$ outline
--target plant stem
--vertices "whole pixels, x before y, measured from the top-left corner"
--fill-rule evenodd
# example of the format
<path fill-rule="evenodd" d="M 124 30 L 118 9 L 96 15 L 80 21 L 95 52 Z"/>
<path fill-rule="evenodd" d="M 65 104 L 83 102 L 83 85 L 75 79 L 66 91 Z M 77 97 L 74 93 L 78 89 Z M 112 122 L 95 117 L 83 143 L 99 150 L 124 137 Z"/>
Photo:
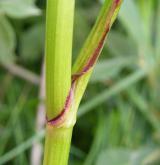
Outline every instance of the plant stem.
<path fill-rule="evenodd" d="M 50 126 L 47 126 L 46 141 L 45 148 L 45 152 L 44 165 L 67 165 L 68 163 L 68 158 L 69 154 L 68 154 L 70 149 L 70 145 L 72 133 L 72 127 L 68 128 L 66 127 L 58 128 Z"/>
<path fill-rule="evenodd" d="M 48 122 L 56 120 L 61 121 L 60 117 L 64 117 L 63 111 L 66 107 L 67 98 L 70 92 L 71 84 L 71 65 L 73 29 L 74 9 L 74 0 L 47 0 L 46 26 L 46 86 L 46 100 L 47 118 L 46 143 L 45 141 L 44 165 L 67 165 L 68 163 L 69 152 L 73 126 L 75 122 L 73 122 L 68 118 L 60 123 L 57 124 Z M 67 121 L 69 120 L 69 125 Z"/>
<path fill-rule="evenodd" d="M 102 9 L 99 16 L 98 20 L 93 29 L 73 68 L 72 73 L 73 74 L 71 77 L 71 59 L 72 39 L 73 27 L 74 5 L 74 0 L 48 0 L 47 7 L 47 12 L 46 51 L 46 89 L 47 123 L 47 127 L 45 148 L 45 152 L 44 165 L 67 165 L 73 126 L 74 126 L 76 118 L 76 114 L 79 104 L 87 85 L 90 75 L 103 47 L 106 37 L 116 17 L 120 7 L 122 0 L 106 0 Z"/>
<path fill-rule="evenodd" d="M 72 44 L 73 29 L 74 7 L 74 0 L 48 0 L 47 2 L 46 25 L 46 96 L 47 116 L 49 120 L 50 120 L 56 117 L 60 114 L 64 107 L 65 102 L 70 89 L 71 83 L 71 66 Z"/>

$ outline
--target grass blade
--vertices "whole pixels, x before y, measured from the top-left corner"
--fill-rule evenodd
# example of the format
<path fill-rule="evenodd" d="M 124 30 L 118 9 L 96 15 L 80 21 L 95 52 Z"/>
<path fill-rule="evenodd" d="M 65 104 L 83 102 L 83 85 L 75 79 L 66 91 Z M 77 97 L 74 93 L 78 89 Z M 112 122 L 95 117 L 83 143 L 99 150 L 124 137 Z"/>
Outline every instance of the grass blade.
<path fill-rule="evenodd" d="M 109 89 L 107 89 L 98 95 L 94 98 L 89 101 L 81 106 L 79 111 L 78 114 L 79 117 L 83 116 L 83 115 L 92 110 L 97 106 L 100 104 L 101 104 L 109 98 L 117 94 L 126 89 L 130 86 L 137 82 L 146 76 L 146 72 L 143 70 L 139 70 L 137 71 L 126 78 L 122 80 Z"/>

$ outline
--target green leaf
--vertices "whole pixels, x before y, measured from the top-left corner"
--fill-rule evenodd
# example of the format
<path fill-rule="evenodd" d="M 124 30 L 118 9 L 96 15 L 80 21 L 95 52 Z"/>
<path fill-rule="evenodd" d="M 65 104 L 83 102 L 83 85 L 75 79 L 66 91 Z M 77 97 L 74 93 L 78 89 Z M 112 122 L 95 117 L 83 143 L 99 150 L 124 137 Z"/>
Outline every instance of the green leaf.
<path fill-rule="evenodd" d="M 27 139 L 27 140 L 16 147 L 8 152 L 4 155 L 0 157 L 0 165 L 6 164 L 5 163 L 19 155 L 27 149 L 31 147 L 35 142 L 39 141 L 44 137 L 45 131 L 43 130 L 39 132 L 29 139 Z"/>
<path fill-rule="evenodd" d="M 79 52 L 80 48 L 81 48 L 84 41 L 90 30 L 90 27 L 86 17 L 85 14 L 84 10 L 77 9 L 75 12 L 74 30 L 74 37 L 73 41 L 74 39 L 73 46 L 74 46 L 73 49 L 73 60 L 75 60 L 74 57 L 75 59 L 75 54 L 76 56 Z M 85 30 L 80 30 L 83 29 Z"/>
<path fill-rule="evenodd" d="M 124 34 L 117 31 L 111 31 L 108 36 L 107 47 L 108 45 L 109 49 L 114 55 L 119 56 L 137 56 L 138 52 L 137 47 L 135 43 L 132 39 L 131 37 L 127 36 L 124 35 Z"/>
<path fill-rule="evenodd" d="M 149 40 L 152 40 L 152 31 L 153 33 L 152 29 L 151 31 L 152 27 L 154 15 L 154 11 L 155 9 L 154 4 L 155 6 L 155 1 L 153 0 L 140 0 L 136 2 L 140 5 L 136 5 L 139 7 L 139 11 L 141 15 L 141 21 L 143 24 L 143 30 L 146 34 L 147 35 Z"/>
<path fill-rule="evenodd" d="M 110 165 L 132 165 L 130 164 L 129 164 L 130 150 L 116 149 L 118 150 L 108 150 L 101 153 L 97 161 L 96 165 L 105 165 L 103 164 Z"/>
<path fill-rule="evenodd" d="M 102 92 L 96 96 L 92 99 L 91 99 L 87 102 L 82 105 L 79 110 L 78 115 L 79 117 L 82 116 L 88 112 L 92 110 L 94 110 L 94 108 L 98 105 L 102 104 L 104 102 L 108 99 L 126 89 L 135 83 L 139 81 L 146 76 L 146 71 L 142 70 L 139 70 L 135 71 L 135 73 L 133 73 L 127 77 L 123 79 L 118 82 L 113 86 L 109 89 L 106 89 Z"/>
<path fill-rule="evenodd" d="M 152 48 L 150 44 L 150 40 L 149 36 L 146 31 L 143 27 L 144 27 L 140 16 L 140 13 L 137 6 L 136 7 L 135 1 L 124 0 L 124 5 L 123 3 L 122 9 L 119 16 L 120 20 L 124 26 L 128 33 L 134 40 L 136 43 L 138 47 L 138 52 L 140 57 L 141 58 L 139 59 L 144 61 L 144 66 L 148 68 L 148 67 L 152 67 L 154 64 L 154 55 L 152 52 Z"/>
<path fill-rule="evenodd" d="M 33 4 L 37 1 L 35 0 L 21 0 L 30 4 Z"/>
<path fill-rule="evenodd" d="M 30 3 L 30 1 L 18 0 L 1 0 L 0 3 L 0 12 L 5 14 L 10 17 L 19 19 L 33 16 L 37 16 L 41 14 L 40 8 L 39 10 L 37 7 Z"/>
<path fill-rule="evenodd" d="M 105 137 L 104 134 L 104 130 L 106 129 L 105 126 L 106 122 L 104 121 L 106 121 L 105 114 L 101 112 L 99 112 L 99 116 L 98 116 L 99 118 L 97 119 L 99 119 L 96 126 L 97 126 L 94 137 L 92 144 L 92 145 L 88 154 L 85 160 L 83 165 L 93 165 L 96 159 L 97 159 L 97 155 L 99 155 L 99 153 L 103 144 L 103 141 Z"/>
<path fill-rule="evenodd" d="M 138 109 L 145 119 L 150 123 L 154 130 L 155 129 L 158 133 L 159 129 L 159 122 L 156 117 L 150 109 L 146 98 L 135 89 L 134 88 L 132 89 L 131 87 L 131 89 L 127 91 L 128 95 L 128 96 L 133 103 L 138 107 Z"/>
<path fill-rule="evenodd" d="M 0 62 L 13 62 L 14 58 L 14 52 L 16 40 L 15 34 L 13 29 L 10 23 L 7 19 L 7 18 L 2 15 L 0 15 Z"/>
<path fill-rule="evenodd" d="M 136 42 L 137 43 L 140 45 L 145 41 L 145 35 L 144 33 L 142 24 L 140 16 L 139 11 L 136 5 L 135 6 L 135 1 L 132 1 L 124 0 L 124 2 L 121 10 L 119 16 L 120 20 L 123 24 L 125 27 L 127 31 L 133 38 Z"/>
<path fill-rule="evenodd" d="M 29 61 L 33 62 L 41 57 L 43 53 L 44 43 L 44 24 L 40 23 L 33 25 L 32 27 L 25 31 L 21 34 L 20 43 L 20 55 L 23 60 L 28 62 Z"/>
<path fill-rule="evenodd" d="M 156 27 L 156 32 L 157 30 L 156 35 L 156 49 L 155 47 L 156 51 L 156 55 L 158 59 L 159 62 L 160 56 L 160 1 L 156 2 L 158 3 L 157 14 Z"/>
<path fill-rule="evenodd" d="M 118 58 L 116 58 L 109 60 L 102 60 L 96 64 L 98 65 L 95 66 L 94 72 L 93 70 L 93 75 L 91 77 L 91 83 L 100 82 L 100 81 L 104 81 L 114 78 L 118 75 L 121 70 L 128 66 L 134 66 L 132 65 L 136 63 L 136 60 L 135 59 L 131 57 L 127 57 L 123 58 L 124 57 L 120 58 L 122 57 Z M 115 66 L 117 67 L 114 67 Z"/>
<path fill-rule="evenodd" d="M 109 149 L 105 151 L 102 152 L 99 157 L 97 161 L 96 165 L 102 165 L 106 164 L 107 165 L 147 165 L 147 164 L 145 160 L 154 150 L 151 148 L 142 148 L 138 150 L 134 151 L 128 149 L 122 148 L 118 148 L 120 149 Z"/>

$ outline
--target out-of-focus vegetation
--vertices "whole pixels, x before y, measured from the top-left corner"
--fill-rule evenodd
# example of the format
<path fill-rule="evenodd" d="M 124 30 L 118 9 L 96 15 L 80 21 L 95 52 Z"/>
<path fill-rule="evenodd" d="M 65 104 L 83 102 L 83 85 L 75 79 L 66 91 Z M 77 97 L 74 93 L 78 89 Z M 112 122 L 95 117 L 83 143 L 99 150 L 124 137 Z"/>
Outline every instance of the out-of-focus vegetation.
<path fill-rule="evenodd" d="M 70 159 L 70 165 L 154 165 L 160 165 L 160 79 L 159 75 L 160 65 L 160 0 L 125 0 L 120 11 L 119 17 L 110 33 L 101 57 L 93 75 L 89 86 L 79 110 L 77 123 L 74 129 Z M 36 130 L 36 125 L 37 107 L 39 104 L 39 88 L 42 67 L 44 50 L 45 0 L 1 0 L 0 3 L 0 93 L 0 164 L 6 164 L 26 165 L 31 164 L 33 157 L 31 153 L 33 142 L 39 142 L 43 143 L 44 131 Z M 95 20 L 100 7 L 104 0 L 76 0 L 76 6 L 74 44 L 73 53 L 75 58 Z"/>

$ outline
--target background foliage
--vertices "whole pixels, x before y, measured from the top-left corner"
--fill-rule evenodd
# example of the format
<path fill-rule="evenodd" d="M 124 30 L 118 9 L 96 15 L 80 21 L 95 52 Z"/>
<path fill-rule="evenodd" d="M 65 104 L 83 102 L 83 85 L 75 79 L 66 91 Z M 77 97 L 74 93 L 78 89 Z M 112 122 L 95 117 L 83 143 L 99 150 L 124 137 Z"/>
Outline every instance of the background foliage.
<path fill-rule="evenodd" d="M 70 158 L 70 165 L 136 165 L 156 165 L 160 164 L 160 102 L 159 70 L 160 56 L 160 0 L 125 0 L 119 15 L 119 17 L 109 35 L 100 59 L 95 70 L 79 110 L 77 123 L 74 130 Z M 39 84 L 42 69 L 44 49 L 45 15 L 45 0 L 0 0 L 0 86 L 0 164 L 6 164 L 26 165 L 31 164 L 33 157 L 31 156 L 32 146 L 35 142 L 39 142 L 43 143 L 44 130 L 37 130 L 36 124 L 37 108 L 40 102 L 38 95 L 40 89 Z M 93 0 L 76 0 L 76 6 L 75 25 L 73 54 L 75 58 L 81 47 L 95 20 L 100 7 L 103 1 Z"/>

